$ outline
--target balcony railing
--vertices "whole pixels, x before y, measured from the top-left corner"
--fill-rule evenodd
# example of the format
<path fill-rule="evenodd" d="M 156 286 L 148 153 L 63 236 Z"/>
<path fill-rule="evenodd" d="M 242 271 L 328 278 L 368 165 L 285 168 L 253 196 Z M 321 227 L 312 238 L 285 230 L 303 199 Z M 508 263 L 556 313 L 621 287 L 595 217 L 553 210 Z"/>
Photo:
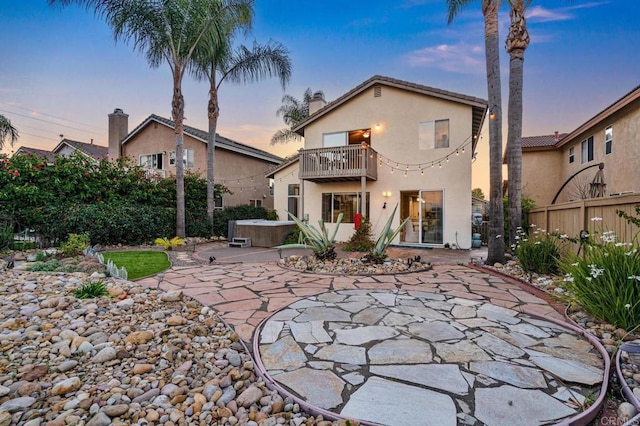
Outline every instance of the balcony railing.
<path fill-rule="evenodd" d="M 364 149 L 359 145 L 350 145 L 346 146 L 300 150 L 300 167 L 299 178 L 315 182 L 348 181 L 358 181 L 363 175 L 368 180 L 377 180 L 377 152 L 369 147 Z"/>

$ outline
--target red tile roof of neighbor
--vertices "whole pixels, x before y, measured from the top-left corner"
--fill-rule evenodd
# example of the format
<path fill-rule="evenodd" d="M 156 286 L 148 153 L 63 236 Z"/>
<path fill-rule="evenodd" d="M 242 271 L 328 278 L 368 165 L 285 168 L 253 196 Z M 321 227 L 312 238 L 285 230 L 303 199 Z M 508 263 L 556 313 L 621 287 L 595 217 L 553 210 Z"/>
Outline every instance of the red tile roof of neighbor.
<path fill-rule="evenodd" d="M 547 147 L 553 146 L 567 135 L 567 133 L 560 133 L 558 135 L 552 134 L 554 135 L 531 136 L 527 137 L 522 137 L 522 148 Z"/>

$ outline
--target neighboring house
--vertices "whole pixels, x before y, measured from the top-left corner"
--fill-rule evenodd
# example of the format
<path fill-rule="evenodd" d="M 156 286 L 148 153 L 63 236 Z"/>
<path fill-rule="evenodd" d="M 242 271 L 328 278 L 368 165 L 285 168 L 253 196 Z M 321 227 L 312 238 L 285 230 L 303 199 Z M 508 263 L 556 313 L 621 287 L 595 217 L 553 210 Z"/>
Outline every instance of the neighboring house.
<path fill-rule="evenodd" d="M 343 223 L 336 237 L 337 241 L 347 241 L 353 232 L 357 214 L 369 217 L 375 235 L 379 234 L 395 206 L 400 206 L 392 224 L 397 227 L 406 216 L 411 219 L 393 243 L 439 246 L 449 243 L 464 247 L 471 246 L 471 160 L 487 110 L 487 102 L 481 99 L 382 76 L 374 76 L 327 105 L 323 99 L 314 99 L 310 104 L 310 115 L 292 130 L 305 137 L 304 149 L 268 174 L 275 182 L 275 208 L 282 219 L 288 210 L 315 225 L 321 218 L 332 231 L 339 213 L 344 213 Z"/>
<path fill-rule="evenodd" d="M 68 139 L 64 139 L 51 151 L 55 155 L 60 155 L 68 157 L 77 152 L 91 160 L 98 161 L 107 158 L 108 152 L 108 147 L 93 144 L 93 138 L 90 143 L 81 142 Z"/>
<path fill-rule="evenodd" d="M 42 149 L 20 146 L 15 152 L 12 156 L 25 155 L 30 155 L 43 158 L 50 165 L 54 163 L 55 159 L 54 154 L 50 151 Z"/>
<path fill-rule="evenodd" d="M 217 135 L 216 142 L 214 176 L 215 182 L 223 184 L 233 192 L 216 200 L 216 208 L 245 204 L 264 207 L 268 209 L 273 209 L 272 181 L 264 176 L 266 172 L 281 163 L 282 158 L 262 150 Z M 164 177 L 175 175 L 175 144 L 174 121 L 152 114 L 130 132 L 128 130 L 128 116 L 119 108 L 109 115 L 109 158 L 130 157 L 138 164 L 144 166 L 150 175 Z M 184 126 L 184 158 L 185 172 L 189 171 L 206 176 L 207 132 L 188 126 Z"/>
<path fill-rule="evenodd" d="M 606 196 L 640 192 L 640 86 L 638 86 L 568 134 L 560 134 L 522 138 L 522 195 L 533 199 L 538 207 L 563 202 L 585 198 L 590 198 L 589 188 L 598 171 L 598 164 L 603 163 L 604 182 L 606 186 Z"/>
<path fill-rule="evenodd" d="M 14 155 L 28 154 L 40 156 L 46 159 L 48 163 L 53 163 L 56 155 L 69 157 L 77 153 L 83 156 L 89 160 L 97 162 L 107 157 L 108 151 L 108 147 L 93 144 L 93 140 L 89 143 L 71 140 L 66 138 L 61 140 L 55 148 L 51 151 L 40 149 L 25 147 L 20 147 L 14 154 Z"/>

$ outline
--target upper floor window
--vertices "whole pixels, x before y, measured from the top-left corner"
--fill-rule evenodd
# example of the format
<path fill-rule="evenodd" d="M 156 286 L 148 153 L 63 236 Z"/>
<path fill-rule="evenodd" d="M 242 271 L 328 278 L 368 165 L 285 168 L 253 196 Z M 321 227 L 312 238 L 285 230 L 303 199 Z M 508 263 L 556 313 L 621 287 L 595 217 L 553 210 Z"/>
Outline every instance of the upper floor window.
<path fill-rule="evenodd" d="M 581 161 L 583 164 L 594 160 L 594 140 L 593 136 L 591 136 L 585 140 L 581 144 L 581 148 L 582 152 Z"/>
<path fill-rule="evenodd" d="M 185 167 L 192 168 L 195 166 L 194 159 L 194 150 L 190 149 L 183 149 L 183 164 Z M 169 164 L 175 167 L 176 154 L 174 150 L 169 153 Z"/>
<path fill-rule="evenodd" d="M 606 155 L 611 154 L 612 150 L 613 134 L 612 126 L 608 126 L 605 130 L 605 153 Z"/>
<path fill-rule="evenodd" d="M 360 129 L 358 130 L 348 131 L 344 132 L 328 133 L 323 134 L 323 147 L 334 147 L 350 145 L 360 145 L 364 144 L 371 145 L 371 129 Z"/>
<path fill-rule="evenodd" d="M 275 188 L 275 180 L 272 178 L 270 178 L 269 181 L 269 194 L 270 196 L 274 196 Z"/>
<path fill-rule="evenodd" d="M 140 165 L 146 168 L 152 169 L 156 169 L 163 170 L 163 153 L 155 153 L 157 154 L 140 155 Z"/>
<path fill-rule="evenodd" d="M 574 147 L 571 147 L 569 150 L 569 163 L 573 163 L 575 160 L 575 156 Z"/>
<path fill-rule="evenodd" d="M 442 148 L 449 148 L 449 119 L 445 120 L 428 121 L 419 123 L 419 149 L 422 150 Z"/>

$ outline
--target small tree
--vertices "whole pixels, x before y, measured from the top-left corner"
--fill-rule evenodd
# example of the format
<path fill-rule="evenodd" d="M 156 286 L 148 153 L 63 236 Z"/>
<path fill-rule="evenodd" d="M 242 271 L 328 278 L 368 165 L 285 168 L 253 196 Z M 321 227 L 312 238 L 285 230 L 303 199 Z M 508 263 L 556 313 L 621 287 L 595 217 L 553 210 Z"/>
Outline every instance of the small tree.
<path fill-rule="evenodd" d="M 472 196 L 481 199 L 485 200 L 485 196 L 482 189 L 480 188 L 476 188 L 472 189 Z"/>

